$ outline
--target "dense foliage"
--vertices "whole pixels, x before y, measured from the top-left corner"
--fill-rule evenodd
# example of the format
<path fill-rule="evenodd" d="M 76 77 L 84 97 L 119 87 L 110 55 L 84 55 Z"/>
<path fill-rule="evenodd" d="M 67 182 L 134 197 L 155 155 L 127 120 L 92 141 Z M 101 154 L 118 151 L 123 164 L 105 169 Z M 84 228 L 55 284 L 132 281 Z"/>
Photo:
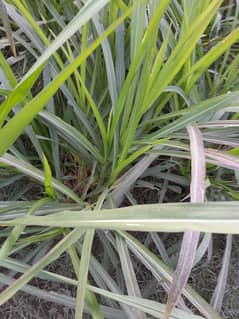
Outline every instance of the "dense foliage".
<path fill-rule="evenodd" d="M 90 0 L 86 1 L 42 0 L 1 0 L 0 55 L 0 128 L 0 217 L 1 235 L 0 263 L 4 270 L 0 277 L 0 282 L 9 286 L 0 293 L 0 305 L 20 290 L 57 303 L 75 308 L 75 319 L 89 316 L 96 319 L 103 318 L 219 318 L 224 295 L 230 257 L 232 234 L 239 232 L 238 177 L 239 161 L 238 122 L 239 106 L 238 48 L 239 30 L 238 19 L 239 5 L 238 1 L 204 0 Z M 228 234 L 222 269 L 210 304 L 186 284 L 192 267 L 201 260 L 212 244 L 211 232 Z M 137 277 L 138 264 L 144 265 L 168 295 L 167 305 L 161 300 L 151 300 L 153 293 L 144 290 Z M 33 277 L 74 285 L 78 294 L 74 300 L 59 293 L 53 296 L 48 292 L 34 287 L 29 283 Z M 69 254 L 75 274 L 75 280 L 44 269 L 64 253 Z M 157 232 L 184 232 L 182 245 L 176 244 L 178 266 Z M 142 188 L 155 191 L 152 205 L 139 205 Z M 140 240 L 140 232 L 148 232 L 148 245 Z M 153 252 L 148 247 L 153 243 L 155 247 Z M 189 311 L 194 306 L 195 314 Z"/>

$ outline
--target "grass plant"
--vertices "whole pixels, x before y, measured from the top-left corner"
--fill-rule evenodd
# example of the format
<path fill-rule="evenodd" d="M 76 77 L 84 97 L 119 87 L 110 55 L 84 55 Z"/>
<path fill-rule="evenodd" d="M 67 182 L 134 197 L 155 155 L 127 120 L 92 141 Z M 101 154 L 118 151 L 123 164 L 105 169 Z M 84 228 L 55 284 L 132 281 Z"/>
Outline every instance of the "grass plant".
<path fill-rule="evenodd" d="M 30 283 L 33 278 L 68 284 L 76 287 L 77 293 L 72 306 L 76 309 L 75 318 L 106 318 L 219 319 L 222 306 L 229 266 L 232 234 L 239 234 L 238 174 L 239 166 L 238 118 L 239 110 L 238 51 L 239 29 L 238 17 L 239 7 L 238 1 L 204 0 L 85 0 L 70 1 L 58 0 L 1 0 L 0 49 L 0 186 L 1 190 L 0 215 L 1 236 L 0 263 L 4 271 L 0 276 L 0 282 L 8 286 L 0 292 L 1 305 L 21 290 L 28 289 L 28 293 L 44 299 L 49 299 L 49 292 L 37 289 Z M 221 270 L 211 303 L 207 301 L 187 284 L 192 267 L 204 256 L 212 240 L 207 233 L 227 233 L 227 244 Z M 136 269 L 137 263 L 143 264 L 168 294 L 168 303 L 144 298 L 145 292 L 138 281 Z M 182 245 L 178 247 L 178 263 L 175 271 L 171 263 L 172 259 L 158 233 L 184 232 Z M 75 274 L 75 279 L 47 271 L 46 267 L 64 253 L 69 254 Z M 137 187 L 158 190 L 157 204 L 139 205 L 133 194 Z M 140 241 L 140 232 L 148 232 L 161 247 L 158 254 Z M 58 293 L 53 302 L 65 305 L 66 296 Z M 96 242 L 100 249 L 100 254 L 95 251 Z M 165 204 L 167 193 L 171 202 Z"/>

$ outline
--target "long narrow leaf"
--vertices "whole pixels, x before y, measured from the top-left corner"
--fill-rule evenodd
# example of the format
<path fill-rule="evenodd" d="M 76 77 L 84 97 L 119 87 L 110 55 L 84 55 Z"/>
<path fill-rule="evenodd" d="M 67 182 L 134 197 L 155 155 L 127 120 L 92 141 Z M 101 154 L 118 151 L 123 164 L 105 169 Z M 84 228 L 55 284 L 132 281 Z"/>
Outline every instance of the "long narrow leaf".
<path fill-rule="evenodd" d="M 45 180 L 45 177 L 43 172 L 27 162 L 16 158 L 15 156 L 8 154 L 3 155 L 5 156 L 0 157 L 0 163 L 13 167 L 19 171 L 32 178 L 33 178 L 43 184 L 44 184 Z M 79 203 L 83 204 L 83 201 L 70 189 L 62 183 L 56 179 L 52 178 L 51 183 L 53 188 L 70 198 Z"/>
<path fill-rule="evenodd" d="M 9 41 L 12 51 L 13 54 L 16 58 L 16 48 L 14 40 L 12 34 L 12 30 L 10 22 L 8 16 L 6 8 L 4 3 L 3 0 L 0 0 L 0 14 L 2 18 L 3 24 L 5 28 L 7 37 Z"/>
<path fill-rule="evenodd" d="M 194 263 L 195 256 L 200 234 L 199 232 L 185 232 L 183 238 L 182 246 L 181 248 L 178 262 L 173 281 L 169 291 L 167 305 L 166 309 L 165 318 L 169 318 L 169 316 L 179 297 L 187 281 Z M 190 139 L 191 159 L 191 186 L 190 190 L 191 198 L 191 202 L 196 203 L 200 203 L 204 201 L 205 177 L 205 156 L 204 152 L 203 139 L 201 134 L 198 128 L 194 126 L 190 125 L 187 128 Z"/>
<path fill-rule="evenodd" d="M 64 227 L 77 227 L 103 229 L 141 231 L 176 232 L 182 232 L 190 230 L 204 232 L 239 234 L 239 202 L 208 202 L 203 204 L 189 203 L 158 204 L 144 205 L 114 209 L 110 209 L 95 211 L 64 211 L 60 213 L 43 216 L 28 216 L 7 221 L 3 221 L 1 217 L 0 226 L 13 225 L 34 225 Z M 230 210 L 227 209 L 230 204 Z"/>
<path fill-rule="evenodd" d="M 34 265 L 29 270 L 29 271 L 24 274 L 17 280 L 7 288 L 0 293 L 0 305 L 1 305 L 8 300 L 20 289 L 28 282 L 40 271 L 49 264 L 59 257 L 64 251 L 81 237 L 84 232 L 84 230 L 79 229 L 75 229 L 68 235 L 64 238 L 56 245 L 41 259 Z"/>
<path fill-rule="evenodd" d="M 107 36 L 113 32 L 124 19 L 130 15 L 137 6 L 141 0 L 139 0 L 131 7 L 120 17 L 111 24 L 106 30 L 104 34 L 99 37 L 81 54 L 60 73 L 55 79 L 34 98 L 16 115 L 10 120 L 0 132 L 0 139 L 3 141 L 0 146 L 0 155 L 3 155 L 9 147 L 18 137 L 22 132 L 25 126 L 31 122 L 38 112 L 42 110 L 48 101 L 56 92 L 60 87 L 88 56 L 102 43 Z M 35 75 L 35 71 L 33 73 L 29 73 Z"/>
<path fill-rule="evenodd" d="M 229 272 L 230 260 L 232 248 L 232 235 L 227 235 L 226 247 L 225 250 L 222 263 L 222 267 L 220 271 L 216 287 L 214 291 L 211 303 L 212 304 L 214 309 L 220 313 L 222 307 L 224 294 L 226 289 L 227 280 Z"/>

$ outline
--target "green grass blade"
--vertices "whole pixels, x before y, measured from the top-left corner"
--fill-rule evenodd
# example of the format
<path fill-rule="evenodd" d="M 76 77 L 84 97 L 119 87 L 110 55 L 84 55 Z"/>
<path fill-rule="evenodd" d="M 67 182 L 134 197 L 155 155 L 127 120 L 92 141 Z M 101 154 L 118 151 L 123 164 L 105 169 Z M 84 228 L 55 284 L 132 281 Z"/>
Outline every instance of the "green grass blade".
<path fill-rule="evenodd" d="M 8 81 L 11 88 L 13 88 L 17 85 L 17 81 L 15 76 L 11 68 L 8 63 L 0 49 L 0 66 L 6 77 Z"/>
<path fill-rule="evenodd" d="M 81 152 L 82 148 L 83 148 L 92 154 L 98 161 L 102 163 L 104 160 L 100 152 L 81 132 L 74 127 L 55 115 L 45 111 L 46 112 L 41 112 L 40 115 L 46 122 L 50 124 L 52 128 L 54 128 L 57 132 L 67 143 L 71 144 L 77 148 L 77 151 Z"/>
<path fill-rule="evenodd" d="M 139 3 L 138 0 L 135 5 L 131 7 L 119 18 L 112 23 L 105 32 L 105 33 L 98 38 L 81 54 L 60 73 L 55 79 L 34 98 L 28 103 L 25 106 L 17 115 L 8 122 L 0 132 L 0 138 L 3 142 L 0 147 L 0 155 L 3 155 L 6 151 L 18 137 L 22 132 L 25 126 L 31 122 L 37 113 L 41 111 L 49 100 L 56 92 L 60 87 L 88 56 L 100 45 L 107 36 L 111 34 L 126 17 L 128 17 Z M 24 92 L 19 92 L 19 88 L 15 91 L 24 96 Z M 35 71 L 30 73 L 35 76 Z"/>
<path fill-rule="evenodd" d="M 42 157 L 43 155 L 43 162 L 45 174 L 45 183 L 44 181 L 45 190 L 49 197 L 54 199 L 55 197 L 56 199 L 56 194 L 52 185 L 52 176 L 51 169 L 48 162 L 46 157 L 43 152 Z"/>
<path fill-rule="evenodd" d="M 78 277 L 77 293 L 76 300 L 76 304 L 75 319 L 81 319 L 83 314 L 83 311 L 84 301 L 87 294 L 87 288 L 88 274 L 91 254 L 93 242 L 95 234 L 95 230 L 93 229 L 88 229 L 86 232 L 84 240 L 82 249 L 80 265 Z M 107 195 L 107 190 L 103 192 L 96 204 L 96 209 L 100 209 L 105 199 L 106 193 Z M 102 318 L 101 314 L 99 312 L 97 318 Z M 91 297 L 88 293 L 88 302 L 90 302 L 90 297 Z M 92 298 L 91 298 L 93 303 L 94 299 Z"/>
<path fill-rule="evenodd" d="M 181 129 L 185 128 L 189 124 L 194 123 L 215 112 L 221 109 L 225 108 L 229 106 L 234 106 L 239 104 L 239 91 L 234 91 L 236 92 L 229 93 L 209 99 L 198 104 L 199 105 L 191 106 L 190 109 L 182 117 L 176 120 L 171 124 L 169 124 L 162 128 L 157 132 L 150 135 L 151 138 L 154 139 L 171 136 L 169 135 L 174 132 Z"/>
<path fill-rule="evenodd" d="M 151 88 L 150 93 L 145 103 L 145 110 L 149 109 L 157 98 L 169 84 L 171 82 L 187 60 L 191 54 L 198 40 L 215 14 L 221 4 L 221 0 L 213 0 L 210 4 L 205 10 L 194 22 L 190 27 L 188 31 L 180 38 L 177 45 L 161 70 L 156 80 Z"/>
<path fill-rule="evenodd" d="M 36 168 L 27 162 L 20 159 L 17 159 L 16 157 L 9 154 L 5 154 L 4 156 L 0 157 L 0 163 L 1 163 L 8 166 L 16 168 L 19 171 L 32 178 L 33 178 L 43 184 L 45 183 L 45 179 L 44 172 Z M 83 204 L 83 201 L 70 189 L 59 181 L 53 178 L 52 177 L 51 183 L 54 189 L 65 195 L 70 198 L 79 203 Z"/>
<path fill-rule="evenodd" d="M 1 103 L 0 114 L 0 129 L 6 119 L 7 116 L 12 109 L 15 105 L 24 101 L 29 95 L 31 89 L 36 80 L 40 74 L 42 70 L 42 68 L 40 68 L 34 72 L 31 76 L 27 78 L 27 80 L 17 85 L 11 92 L 7 97 L 6 100 Z"/>
<path fill-rule="evenodd" d="M 154 301 L 144 299 L 139 297 L 131 296 L 127 296 L 115 294 L 92 286 L 92 290 L 97 293 L 101 294 L 101 295 L 126 304 L 150 315 L 154 318 L 164 319 L 165 305 L 162 304 Z M 169 319 L 202 319 L 203 317 L 190 314 L 178 309 L 177 310 L 175 309 L 172 313 Z M 136 319 L 141 318 L 139 317 L 135 317 Z"/>
<path fill-rule="evenodd" d="M 5 4 L 4 4 L 3 0 L 0 0 L 0 14 L 2 18 L 3 23 L 6 33 L 8 39 L 11 47 L 12 52 L 15 57 L 17 56 L 15 42 L 12 34 L 12 30 L 9 18 L 8 17 L 8 16 Z"/>
<path fill-rule="evenodd" d="M 214 62 L 229 48 L 236 42 L 238 41 L 239 37 L 239 29 L 235 29 L 226 37 L 215 46 L 208 52 L 198 61 L 193 65 L 190 71 L 190 75 L 185 76 L 186 79 L 187 77 L 187 87 L 186 91 L 188 92 L 192 86 L 193 86 L 196 81 L 210 65 Z"/>
<path fill-rule="evenodd" d="M 7 238 L 2 245 L 0 249 L 0 266 L 2 263 L 9 254 L 12 248 L 16 242 L 23 231 L 24 230 L 24 226 L 20 225 L 16 225 L 10 233 Z M 34 203 L 27 213 L 27 215 L 31 215 L 32 214 L 40 207 L 49 201 L 49 198 L 44 198 Z"/>
<path fill-rule="evenodd" d="M 56 51 L 59 48 L 75 33 L 86 23 L 106 5 L 110 0 L 88 0 L 80 11 L 66 27 L 57 37 L 45 51 L 32 67 L 27 73 L 24 77 L 22 81 L 26 79 L 47 61 Z M 14 0 L 14 3 L 21 8 L 24 9 L 19 0 Z M 27 10 L 24 10 L 24 15 L 27 15 Z M 33 24 L 36 21 L 32 21 Z"/>
<path fill-rule="evenodd" d="M 41 259 L 29 269 L 29 271 L 24 274 L 11 285 L 0 293 L 0 305 L 1 305 L 8 300 L 28 282 L 43 269 L 52 262 L 56 259 L 82 236 L 84 232 L 84 230 L 78 229 L 74 229 L 70 234 L 65 237 L 55 246 Z"/>
<path fill-rule="evenodd" d="M 80 266 L 80 270 L 78 280 L 77 294 L 76 301 L 75 319 L 82 319 L 84 303 L 85 298 L 86 294 L 88 275 L 87 277 L 92 246 L 95 232 L 94 229 L 92 230 L 88 230 L 86 233 L 84 240 L 81 259 Z"/>
<path fill-rule="evenodd" d="M 127 292 L 128 296 L 141 297 L 141 293 L 138 284 L 135 272 L 131 258 L 128 249 L 127 245 L 123 239 L 119 236 L 118 235 L 116 239 L 117 241 L 117 246 L 120 259 L 122 267 L 122 271 L 124 275 L 125 283 L 127 290 Z M 135 310 L 133 313 L 133 316 L 139 319 L 146 319 L 146 317 L 144 313 L 146 311 L 139 311 Z"/>

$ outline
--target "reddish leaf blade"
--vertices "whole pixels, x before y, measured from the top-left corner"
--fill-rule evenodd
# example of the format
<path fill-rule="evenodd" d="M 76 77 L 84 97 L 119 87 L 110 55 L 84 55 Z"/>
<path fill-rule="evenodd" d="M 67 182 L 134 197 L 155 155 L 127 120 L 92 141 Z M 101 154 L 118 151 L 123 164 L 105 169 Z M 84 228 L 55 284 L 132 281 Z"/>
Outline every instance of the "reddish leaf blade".
<path fill-rule="evenodd" d="M 176 305 L 179 298 L 186 284 L 192 268 L 193 266 L 200 234 L 199 232 L 185 232 L 183 238 L 182 245 L 177 266 L 176 269 L 171 287 L 168 295 L 168 299 L 166 307 L 165 319 L 168 319 L 174 306 Z M 191 185 L 190 189 L 191 201 L 195 203 L 203 202 L 204 198 L 205 180 L 205 158 L 203 140 L 200 130 L 196 127 L 189 125 L 187 128 L 190 140 L 191 160 Z"/>
<path fill-rule="evenodd" d="M 212 298 L 211 303 L 214 309 L 218 312 L 220 312 L 222 307 L 223 299 L 225 293 L 228 275 L 229 270 L 231 253 L 232 247 L 232 236 L 230 233 L 228 236 L 227 234 L 227 239 L 226 246 L 223 258 L 222 265 L 219 275 L 216 287 L 213 294 Z"/>

